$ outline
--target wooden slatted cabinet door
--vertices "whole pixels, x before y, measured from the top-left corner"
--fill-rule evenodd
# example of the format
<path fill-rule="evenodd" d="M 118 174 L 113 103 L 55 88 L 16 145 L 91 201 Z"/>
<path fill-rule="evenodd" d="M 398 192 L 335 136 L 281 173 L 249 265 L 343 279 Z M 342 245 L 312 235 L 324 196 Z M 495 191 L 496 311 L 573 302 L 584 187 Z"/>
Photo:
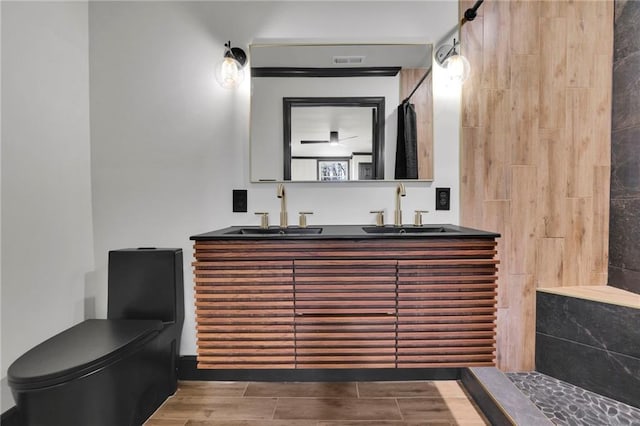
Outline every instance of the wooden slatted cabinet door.
<path fill-rule="evenodd" d="M 495 364 L 495 333 L 497 261 L 492 259 L 493 255 L 488 254 L 487 258 L 410 260 L 398 261 L 398 368 L 406 368 L 490 366 Z"/>
<path fill-rule="evenodd" d="M 295 260 L 295 304 L 296 368 L 395 368 L 396 310 L 396 260 L 332 260 Z"/>
<path fill-rule="evenodd" d="M 227 260 L 219 261 L 208 257 L 194 262 L 197 333 L 198 368 L 218 369 L 295 368 L 293 308 L 293 262 L 289 260 L 263 260 L 259 261 Z"/>

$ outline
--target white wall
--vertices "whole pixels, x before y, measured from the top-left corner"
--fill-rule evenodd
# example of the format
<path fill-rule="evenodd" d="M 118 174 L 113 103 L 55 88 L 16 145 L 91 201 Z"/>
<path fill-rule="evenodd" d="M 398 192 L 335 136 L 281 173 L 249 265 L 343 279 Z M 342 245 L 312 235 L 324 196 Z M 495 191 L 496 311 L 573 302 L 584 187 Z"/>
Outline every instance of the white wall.
<path fill-rule="evenodd" d="M 96 297 L 98 317 L 106 315 L 106 252 L 114 248 L 148 245 L 182 247 L 185 252 L 186 317 L 181 354 L 195 354 L 195 332 L 191 267 L 192 245 L 188 236 L 231 225 L 259 223 L 253 211 L 266 210 L 277 219 L 280 201 L 275 198 L 275 184 L 250 184 L 249 179 L 249 78 L 237 92 L 218 88 L 213 79 L 214 64 L 220 59 L 225 41 L 245 48 L 255 40 L 270 39 L 376 41 L 391 42 L 413 40 L 435 43 L 456 25 L 458 5 L 456 1 L 394 2 L 320 2 L 93 2 L 89 3 L 92 181 L 96 267 L 87 295 Z M 309 224 L 374 223 L 370 209 L 387 208 L 387 223 L 392 216 L 395 184 L 388 183 L 287 184 L 288 206 L 292 223 L 300 210 L 313 210 Z M 411 221 L 413 209 L 434 209 L 434 187 L 452 187 L 452 211 L 427 214 L 426 222 L 458 223 L 459 162 L 458 157 L 459 119 L 459 93 L 438 87 L 442 71 L 434 69 L 436 180 L 432 183 L 408 183 L 407 196 L 403 201 L 406 222 Z M 248 188 L 248 213 L 231 213 L 231 189 Z"/>
<path fill-rule="evenodd" d="M 2 336 L 1 325 L 0 328 L 0 408 L 4 414 L 4 403 L 3 405 L 5 391 L 3 391 L 3 387 L 5 372 L 1 347 L 2 345 Z M 2 241 L 2 201 L 1 192 L 2 160 L 2 115 L 1 113 L 2 109 L 0 104 L 0 242 Z M 0 320 L 2 319 L 2 262 L 0 261 Z M 2 34 L 2 5 L 0 2 L 0 44 L 1 46 Z M 0 65 L 0 99 L 2 98 L 2 68 Z M 0 243 L 0 260 L 2 260 L 2 252 L 1 248 L 2 244 Z M 0 46 L 0 56 L 2 50 Z M 0 63 L 1 65 L 1 57 L 0 59 Z"/>
<path fill-rule="evenodd" d="M 85 318 L 85 274 L 93 270 L 93 251 L 90 174 L 88 45 L 88 8 L 86 3 L 7 2 L 2 1 L 2 165 L 2 249 L 1 329 L 2 377 L 13 360 L 31 347 Z"/>

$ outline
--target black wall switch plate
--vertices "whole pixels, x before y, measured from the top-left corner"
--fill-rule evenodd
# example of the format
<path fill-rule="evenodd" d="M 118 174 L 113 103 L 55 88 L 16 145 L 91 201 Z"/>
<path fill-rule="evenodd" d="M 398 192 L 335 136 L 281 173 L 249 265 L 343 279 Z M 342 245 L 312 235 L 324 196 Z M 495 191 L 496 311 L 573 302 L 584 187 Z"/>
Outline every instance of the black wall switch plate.
<path fill-rule="evenodd" d="M 233 212 L 247 212 L 247 190 L 233 190 Z"/>
<path fill-rule="evenodd" d="M 450 210 L 450 188 L 436 188 L 436 210 Z"/>

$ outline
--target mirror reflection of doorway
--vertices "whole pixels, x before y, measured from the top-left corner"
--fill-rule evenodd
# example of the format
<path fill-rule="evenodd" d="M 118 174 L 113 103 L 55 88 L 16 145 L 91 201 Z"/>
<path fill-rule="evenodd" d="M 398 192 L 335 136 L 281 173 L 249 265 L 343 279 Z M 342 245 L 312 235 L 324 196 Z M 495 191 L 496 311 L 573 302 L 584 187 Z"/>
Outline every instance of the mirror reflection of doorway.
<path fill-rule="evenodd" d="M 313 170 L 300 172 L 301 165 L 300 158 L 335 158 L 340 157 L 349 158 L 344 179 L 329 179 L 318 172 L 317 181 L 334 180 L 360 180 L 357 164 L 362 161 L 371 163 L 371 171 L 367 174 L 368 180 L 383 179 L 384 171 L 384 113 L 385 97 L 348 97 L 312 98 L 283 98 L 283 133 L 284 139 L 283 180 L 297 180 L 298 176 L 308 176 Z"/>
<path fill-rule="evenodd" d="M 373 178 L 373 164 L 369 162 L 370 163 L 364 163 L 362 162 L 358 164 L 358 180 L 369 180 Z"/>

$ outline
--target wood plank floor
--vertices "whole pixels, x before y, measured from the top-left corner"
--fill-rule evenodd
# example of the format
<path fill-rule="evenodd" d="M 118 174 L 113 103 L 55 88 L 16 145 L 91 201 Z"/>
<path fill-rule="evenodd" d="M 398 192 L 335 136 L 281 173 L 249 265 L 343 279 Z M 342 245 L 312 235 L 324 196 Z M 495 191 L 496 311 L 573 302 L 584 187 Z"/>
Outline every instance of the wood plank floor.
<path fill-rule="evenodd" d="M 257 382 L 205 382 L 181 381 L 175 395 L 169 398 L 144 425 L 151 426 L 365 426 L 378 426 L 467 425 L 472 426 L 489 424 L 479 409 L 472 401 L 460 383 L 456 381 L 366 382 L 347 382 L 343 383 L 323 382 L 296 383 L 282 382 L 275 383 Z"/>

